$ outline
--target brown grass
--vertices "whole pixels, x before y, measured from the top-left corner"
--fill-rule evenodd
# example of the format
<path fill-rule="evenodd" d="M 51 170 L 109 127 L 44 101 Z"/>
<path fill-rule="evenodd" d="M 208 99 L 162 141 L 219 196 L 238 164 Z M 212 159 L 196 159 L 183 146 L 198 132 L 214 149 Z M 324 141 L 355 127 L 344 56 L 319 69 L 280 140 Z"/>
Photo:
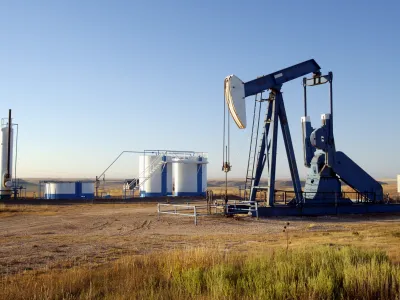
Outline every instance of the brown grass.
<path fill-rule="evenodd" d="M 326 247 L 308 248 L 285 251 L 264 251 L 255 255 L 222 252 L 215 249 L 195 249 L 165 252 L 140 256 L 127 256 L 109 264 L 94 268 L 75 268 L 62 271 L 50 271 L 42 274 L 33 272 L 2 278 L 0 294 L 1 299 L 192 299 L 196 298 L 207 299 L 286 299 L 290 298 L 303 299 L 391 299 L 400 297 L 400 268 L 392 264 L 386 255 L 379 251 L 367 251 L 352 247 Z"/>
<path fill-rule="evenodd" d="M 139 204 L 123 205 L 106 205 L 46 206 L 0 206 L 0 220 L 4 227 L 0 236 L 0 246 L 5 260 L 4 251 L 14 245 L 7 264 L 0 263 L 0 268 L 20 271 L 1 277 L 0 299 L 117 299 L 188 299 L 192 298 L 213 299 L 262 299 L 274 294 L 275 299 L 294 298 L 284 292 L 290 291 L 302 299 L 353 298 L 357 295 L 363 295 L 365 299 L 374 299 L 378 293 L 382 293 L 382 299 L 398 297 L 398 272 L 400 236 L 400 216 L 363 216 L 300 218 L 280 218 L 256 221 L 249 218 L 228 219 L 216 217 L 200 219 L 199 226 L 195 227 L 192 219 L 164 216 L 157 222 L 155 204 Z M 311 270 L 308 274 L 309 281 L 291 281 L 291 277 L 271 277 L 279 284 L 271 285 L 264 279 L 276 275 L 265 272 L 280 268 L 299 274 L 304 270 Z M 281 229 L 288 219 L 291 224 L 289 230 L 290 252 L 292 256 L 287 262 L 282 255 L 273 262 L 270 255 L 280 255 L 285 252 L 286 241 Z M 342 267 L 329 274 L 327 268 L 319 271 L 303 257 L 303 252 L 315 258 L 314 265 L 323 265 L 327 259 Z M 8 229 L 27 219 L 32 220 L 23 228 L 7 233 Z M 359 264 L 348 263 L 351 257 L 367 258 Z M 353 282 L 345 290 L 339 282 Z M 33 263 L 34 259 L 46 262 L 46 266 Z M 341 256 L 339 249 L 347 249 L 346 256 Z M 93 244 L 93 250 L 78 251 Z M 31 229 L 37 220 L 37 230 Z M 265 291 L 268 283 L 272 290 Z M 266 269 L 256 269 L 259 264 Z M 301 288 L 301 284 L 307 285 L 307 289 Z M 46 220 L 52 223 L 45 227 Z M 58 219 L 66 221 L 57 223 Z M 75 257 L 67 257 L 71 253 Z M 299 287 L 293 291 L 293 286 Z"/>

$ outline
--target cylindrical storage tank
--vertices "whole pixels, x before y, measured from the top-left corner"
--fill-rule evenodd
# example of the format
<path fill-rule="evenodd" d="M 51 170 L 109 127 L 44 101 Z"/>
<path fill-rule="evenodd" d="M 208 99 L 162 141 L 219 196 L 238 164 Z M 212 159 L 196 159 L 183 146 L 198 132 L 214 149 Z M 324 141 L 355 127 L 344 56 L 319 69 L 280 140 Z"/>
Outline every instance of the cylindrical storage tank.
<path fill-rule="evenodd" d="M 172 161 L 170 156 L 160 155 L 143 155 L 139 157 L 139 176 L 140 196 L 143 197 L 156 197 L 172 195 Z"/>
<path fill-rule="evenodd" d="M 183 159 L 176 160 L 173 166 L 174 180 L 175 192 L 175 196 L 201 196 L 205 195 L 206 190 L 207 186 L 207 168 L 206 170 L 207 159 L 203 157 L 191 157 Z"/>
<path fill-rule="evenodd" d="M 45 199 L 66 199 L 70 200 L 85 199 L 94 199 L 95 189 L 94 182 L 90 181 L 82 182 L 81 181 L 73 182 L 67 181 L 63 182 L 56 181 L 52 182 L 46 182 L 44 190 L 46 191 L 44 195 Z"/>
<path fill-rule="evenodd" d="M 82 186 L 81 193 L 80 197 L 86 199 L 93 199 L 95 194 L 95 183 L 91 181 L 92 182 L 81 182 Z"/>
<path fill-rule="evenodd" d="M 199 194 L 204 196 L 206 195 L 207 185 L 207 166 L 208 162 L 206 157 L 199 157 L 199 161 L 202 162 L 198 164 L 198 178 L 202 178 L 201 179 L 201 184 L 198 179 L 198 187 L 202 187 L 201 188 L 200 192 L 198 189 Z"/>
<path fill-rule="evenodd" d="M 45 185 L 45 193 L 44 198 L 47 199 L 76 199 L 76 192 L 75 194 L 76 187 L 76 183 L 74 182 L 46 182 Z"/>
<path fill-rule="evenodd" d="M 1 168 L 0 166 L 1 173 L 0 198 L 2 199 L 6 198 L 10 198 L 12 193 L 12 187 L 13 153 L 13 130 L 11 127 L 10 148 L 10 162 L 9 179 L 11 180 L 6 180 L 5 176 L 7 175 L 8 165 L 8 154 L 9 148 L 8 150 L 9 131 L 8 124 L 1 129 L 1 156 L 2 154 L 1 163 Z"/>
<path fill-rule="evenodd" d="M 397 190 L 400 195 L 400 175 L 397 175 L 397 186 L 398 184 Z"/>

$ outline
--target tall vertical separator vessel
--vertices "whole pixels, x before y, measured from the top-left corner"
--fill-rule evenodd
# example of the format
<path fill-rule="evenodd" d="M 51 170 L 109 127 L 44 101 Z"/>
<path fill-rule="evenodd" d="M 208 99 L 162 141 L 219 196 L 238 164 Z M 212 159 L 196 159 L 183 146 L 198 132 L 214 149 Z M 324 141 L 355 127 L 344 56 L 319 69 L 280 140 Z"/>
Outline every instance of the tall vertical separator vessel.
<path fill-rule="evenodd" d="M 1 129 L 1 164 L 0 168 L 1 174 L 1 180 L 0 199 L 10 199 L 12 194 L 12 179 L 13 145 L 13 130 L 12 125 L 11 110 L 9 110 L 9 116 L 7 121 L 2 120 Z"/>

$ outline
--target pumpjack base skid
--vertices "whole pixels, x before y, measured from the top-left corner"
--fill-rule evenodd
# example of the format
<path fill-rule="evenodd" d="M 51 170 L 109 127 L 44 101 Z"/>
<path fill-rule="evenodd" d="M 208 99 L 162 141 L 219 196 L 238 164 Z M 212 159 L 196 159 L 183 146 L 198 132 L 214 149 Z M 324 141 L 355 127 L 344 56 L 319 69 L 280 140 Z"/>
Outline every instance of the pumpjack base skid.
<path fill-rule="evenodd" d="M 360 203 L 361 204 L 337 205 L 308 205 L 306 204 L 301 207 L 296 207 L 285 205 L 276 205 L 272 207 L 258 207 L 258 217 L 287 216 L 313 216 L 336 215 L 361 214 L 400 213 L 400 204 L 382 204 Z M 253 211 L 252 216 L 256 218 L 256 214 Z"/>

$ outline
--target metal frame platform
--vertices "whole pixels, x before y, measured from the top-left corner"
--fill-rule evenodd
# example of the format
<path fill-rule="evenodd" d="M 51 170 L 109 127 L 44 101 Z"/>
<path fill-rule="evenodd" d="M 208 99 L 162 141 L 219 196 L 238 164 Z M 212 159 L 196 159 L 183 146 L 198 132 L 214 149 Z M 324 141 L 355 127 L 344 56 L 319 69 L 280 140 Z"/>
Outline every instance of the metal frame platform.
<path fill-rule="evenodd" d="M 258 217 L 285 216 L 313 216 L 334 215 L 357 214 L 365 214 L 388 213 L 400 213 L 400 204 L 382 204 L 362 203 L 357 204 L 336 206 L 334 205 L 314 205 L 298 207 L 291 207 L 287 205 L 279 205 L 268 207 L 258 207 Z M 257 216 L 253 211 L 253 217 Z"/>

